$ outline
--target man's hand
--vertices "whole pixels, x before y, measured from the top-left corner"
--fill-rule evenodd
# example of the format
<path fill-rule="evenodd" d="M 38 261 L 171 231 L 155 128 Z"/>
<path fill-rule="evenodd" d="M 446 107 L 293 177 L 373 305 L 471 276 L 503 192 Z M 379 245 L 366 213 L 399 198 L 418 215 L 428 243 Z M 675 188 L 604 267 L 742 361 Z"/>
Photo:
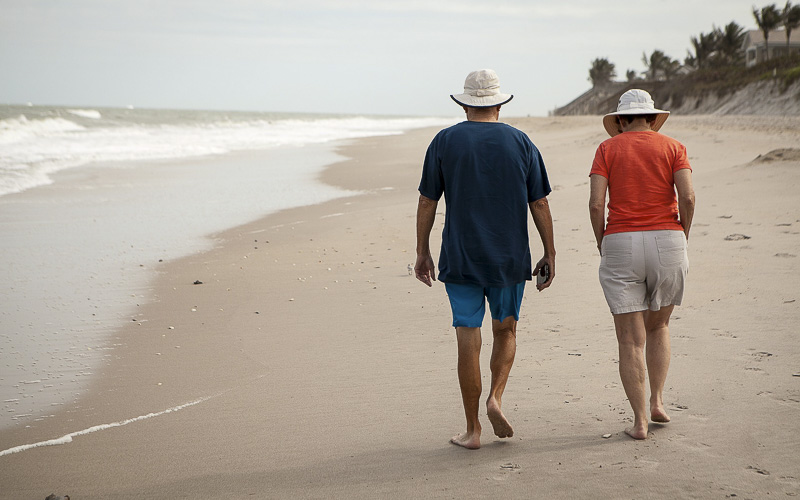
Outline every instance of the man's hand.
<path fill-rule="evenodd" d="M 555 258 L 548 256 L 544 256 L 537 264 L 533 272 L 533 277 L 537 276 L 541 268 L 546 264 L 549 266 L 549 277 L 547 281 L 541 284 L 537 284 L 537 290 L 541 291 L 550 286 L 555 276 Z"/>
<path fill-rule="evenodd" d="M 416 231 L 417 235 L 415 273 L 416 278 L 430 287 L 435 279 L 435 268 L 430 250 L 430 235 L 434 222 L 438 201 L 426 197 L 420 194 L 418 203 Z"/>
<path fill-rule="evenodd" d="M 423 283 L 430 287 L 432 286 L 432 281 L 436 281 L 435 274 L 435 268 L 433 260 L 430 255 L 418 255 L 414 269 L 416 278 Z"/>
<path fill-rule="evenodd" d="M 531 213 L 536 227 L 538 231 L 543 244 L 544 254 L 543 258 L 537 263 L 532 276 L 536 276 L 544 265 L 548 263 L 549 269 L 549 277 L 547 281 L 541 284 L 537 284 L 537 289 L 541 291 L 549 287 L 555 276 L 555 258 L 556 252 L 554 242 L 552 217 L 550 213 L 548 199 L 545 197 L 529 203 Z"/>

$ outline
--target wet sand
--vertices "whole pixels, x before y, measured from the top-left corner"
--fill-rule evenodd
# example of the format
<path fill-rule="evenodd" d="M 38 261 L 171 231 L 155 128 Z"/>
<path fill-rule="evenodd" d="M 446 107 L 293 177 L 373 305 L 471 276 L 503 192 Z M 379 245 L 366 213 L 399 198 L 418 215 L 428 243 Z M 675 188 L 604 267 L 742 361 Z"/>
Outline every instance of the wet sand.
<path fill-rule="evenodd" d="M 502 402 L 514 429 L 513 439 L 493 439 L 485 413 L 482 449 L 470 452 L 447 442 L 464 427 L 455 369 L 455 344 L 447 300 L 440 282 L 430 290 L 408 274 L 414 259 L 414 219 L 420 163 L 435 129 L 414 130 L 403 136 L 362 139 L 339 149 L 347 159 L 322 173 L 324 183 L 366 193 L 280 213 L 219 234 L 217 248 L 162 264 L 132 322 L 112 334 L 108 359 L 96 370 L 88 394 L 47 419 L 0 432 L 0 498 L 43 498 L 53 492 L 77 499 L 139 496 L 145 498 L 444 498 L 489 496 L 560 498 L 755 498 L 800 494 L 798 411 L 800 407 L 800 345 L 795 339 L 800 310 L 800 158 L 794 153 L 756 157 L 800 144 L 800 118 L 674 117 L 661 130 L 686 144 L 694 170 L 697 206 L 690 244 L 691 270 L 686 298 L 671 320 L 672 362 L 664 396 L 672 423 L 650 425 L 649 440 L 635 443 L 622 432 L 633 417 L 618 378 L 613 324 L 597 280 L 598 256 L 588 217 L 588 171 L 596 146 L 606 137 L 598 117 L 506 119 L 528 133 L 542 151 L 554 190 L 550 197 L 556 232 L 557 278 L 550 290 L 527 293 L 520 318 L 517 358 Z M 483 368 L 486 388 L 491 337 L 484 333 Z M 437 248 L 445 208 L 441 204 L 431 247 Z M 532 228 L 534 259 L 542 251 Z"/>

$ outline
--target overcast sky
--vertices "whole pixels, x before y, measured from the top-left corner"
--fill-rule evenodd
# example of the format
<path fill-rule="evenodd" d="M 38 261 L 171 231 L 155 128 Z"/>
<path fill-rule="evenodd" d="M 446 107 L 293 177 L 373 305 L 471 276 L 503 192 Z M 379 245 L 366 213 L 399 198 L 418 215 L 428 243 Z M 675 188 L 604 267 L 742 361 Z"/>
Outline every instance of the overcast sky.
<path fill-rule="evenodd" d="M 467 72 L 490 67 L 499 73 L 502 91 L 516 95 L 502 113 L 511 116 L 543 116 L 589 89 L 588 72 L 592 59 L 604 56 L 616 65 L 619 80 L 629 68 L 643 72 L 642 53 L 659 49 L 682 62 L 690 46 L 690 37 L 734 21 L 748 29 L 755 29 L 751 1 L 723 0 L 507 0 L 0 0 L 0 103 L 61 104 L 71 106 L 112 106 L 374 114 L 445 115 L 460 114 L 448 94 L 460 92 Z"/>

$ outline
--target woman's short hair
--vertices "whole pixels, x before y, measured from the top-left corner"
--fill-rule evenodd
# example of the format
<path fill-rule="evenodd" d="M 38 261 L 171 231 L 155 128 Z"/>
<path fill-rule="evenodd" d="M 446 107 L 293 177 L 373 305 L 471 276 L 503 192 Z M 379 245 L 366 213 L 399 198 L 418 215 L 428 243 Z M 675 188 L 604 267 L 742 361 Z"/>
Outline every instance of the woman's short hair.
<path fill-rule="evenodd" d="M 625 120 L 626 123 L 630 123 L 637 118 L 645 118 L 648 123 L 652 123 L 656 120 L 657 114 L 633 114 L 629 115 L 618 115 L 619 120 Z"/>

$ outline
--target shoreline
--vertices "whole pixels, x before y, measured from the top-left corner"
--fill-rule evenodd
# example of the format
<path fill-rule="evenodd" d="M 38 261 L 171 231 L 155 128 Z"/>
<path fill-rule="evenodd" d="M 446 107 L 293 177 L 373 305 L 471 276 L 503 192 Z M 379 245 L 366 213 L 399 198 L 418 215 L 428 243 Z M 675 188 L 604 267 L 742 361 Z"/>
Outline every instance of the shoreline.
<path fill-rule="evenodd" d="M 104 498 L 137 494 L 158 499 L 193 494 L 225 499 L 255 494 L 264 497 L 406 497 L 423 490 L 432 498 L 491 491 L 519 497 L 536 484 L 543 495 L 656 496 L 787 493 L 798 490 L 800 471 L 792 459 L 798 391 L 791 371 L 800 359 L 791 328 L 800 317 L 791 278 L 800 270 L 797 258 L 772 256 L 798 247 L 800 222 L 792 181 L 798 179 L 797 162 L 774 163 L 757 172 L 748 164 L 759 154 L 798 143 L 799 132 L 771 135 L 714 118 L 674 117 L 663 130 L 686 143 L 695 171 L 698 206 L 690 250 L 690 290 L 673 323 L 673 364 L 664 397 L 675 419 L 641 444 L 620 436 L 629 410 L 616 373 L 613 326 L 596 280 L 596 255 L 586 210 L 590 157 L 604 134 L 597 117 L 503 120 L 528 132 L 542 151 L 554 188 L 551 198 L 559 255 L 558 280 L 551 293 L 526 293 L 518 331 L 518 358 L 503 402 L 517 433 L 512 440 L 495 440 L 484 425 L 484 447 L 478 452 L 461 451 L 446 442 L 463 424 L 455 372 L 455 354 L 447 300 L 441 288 L 427 289 L 406 272 L 414 260 L 414 216 L 419 171 L 425 148 L 437 129 L 415 129 L 401 136 L 358 139 L 339 148 L 348 159 L 324 169 L 321 181 L 366 193 L 284 211 L 220 233 L 220 246 L 170 262 L 154 286 L 154 299 L 136 310 L 141 320 L 114 333 L 113 342 L 121 344 L 80 403 L 29 429 L 0 431 L 0 451 L 199 402 L 155 417 L 77 437 L 67 445 L 43 447 L 0 457 L 0 481 L 10 497 L 42 497 L 51 492 L 83 498 Z M 789 440 L 758 424 L 766 406 L 770 418 L 789 429 Z M 739 279 L 755 258 L 769 282 Z M 431 245 L 436 248 L 443 220 L 440 207 Z M 750 192 L 767 194 L 745 206 L 739 203 Z M 725 235 L 746 232 L 750 240 L 726 241 Z M 768 336 L 756 327 L 764 320 L 771 326 Z M 531 245 L 535 259 L 541 248 L 534 235 Z"/>
<path fill-rule="evenodd" d="M 392 186 L 374 185 L 370 182 L 353 183 L 343 182 L 330 172 L 337 167 L 348 168 L 351 164 L 357 170 L 361 168 L 357 160 L 342 156 L 341 151 L 357 148 L 362 141 L 389 139 L 398 135 L 338 140 L 331 144 L 312 145 L 286 148 L 291 151 L 306 155 L 309 151 L 316 158 L 327 158 L 328 162 L 315 175 L 317 182 L 325 186 L 321 191 L 337 193 L 335 198 L 319 203 L 304 203 L 288 209 L 279 209 L 253 218 L 248 222 L 198 236 L 186 249 L 194 249 L 175 254 L 171 247 L 163 253 L 153 253 L 138 259 L 129 260 L 124 267 L 129 275 L 125 277 L 118 299 L 119 305 L 111 316 L 91 319 L 84 327 L 76 326 L 82 334 L 90 326 L 99 333 L 54 349 L 66 351 L 85 350 L 106 353 L 82 366 L 89 377 L 86 382 L 75 387 L 69 401 L 65 401 L 60 392 L 55 393 L 53 401 L 58 401 L 56 411 L 18 415 L 29 420 L 0 429 L 0 437 L 4 434 L 24 433 L 44 426 L 49 420 L 58 419 L 60 414 L 78 412 L 85 406 L 84 401 L 93 398 L 107 373 L 121 357 L 119 351 L 128 347 L 127 343 L 150 321 L 142 311 L 161 301 L 165 292 L 160 293 L 158 284 L 172 268 L 185 266 L 184 262 L 212 254 L 233 240 L 241 239 L 242 231 L 255 233 L 254 242 L 257 249 L 257 235 L 270 229 L 245 230 L 245 228 L 275 219 L 276 225 L 291 228 L 306 221 L 295 220 L 294 213 L 316 212 L 332 202 L 341 201 L 340 210 L 347 210 L 351 198 L 356 199 L 366 195 L 391 194 Z M 58 197 L 88 179 L 110 174 L 114 182 L 126 186 L 147 183 L 151 177 L 124 164 L 100 165 L 90 164 L 56 173 L 57 181 L 33 193 L 18 193 L 11 196 L 37 200 L 53 198 L 48 192 L 55 192 Z M 231 152 L 225 155 L 185 160 L 162 160 L 151 162 L 144 170 L 156 170 L 161 165 L 171 165 L 180 169 L 193 168 L 197 162 L 213 166 L 228 163 L 262 161 L 266 158 L 286 156 L 286 152 L 270 150 Z M 136 418 L 135 411 L 120 416 L 120 421 Z M 188 174 L 169 173 L 178 181 Z M 343 212 L 335 212 L 319 216 L 334 218 Z M 406 134 L 427 130 L 421 128 L 409 130 Z M 196 287 L 192 279 L 186 291 Z M 108 300 L 108 291 L 103 291 L 104 300 Z M 116 390 L 102 388 L 101 392 Z M 383 179 L 392 178 L 389 172 Z M 0 447 L 0 451 L 6 449 L 3 443 Z M 167 407 L 152 411 L 164 411 Z M 82 432 L 78 428 L 70 432 Z M 45 383 L 52 379 L 42 378 Z M 157 356 L 168 355 L 166 351 Z M 25 448 L 34 443 L 25 443 Z"/>
<path fill-rule="evenodd" d="M 169 261 L 211 249 L 218 244 L 215 234 L 246 222 L 256 220 L 287 205 L 303 205 L 354 193 L 309 180 L 327 165 L 341 160 L 331 144 L 237 152 L 196 158 L 135 163 L 95 163 L 56 172 L 53 184 L 0 198 L 4 228 L 3 248 L 6 265 L 4 330 L 21 334 L 5 335 L 6 345 L 0 345 L 0 353 L 16 364 L 0 368 L 0 398 L 4 412 L 0 427 L 11 428 L 43 418 L 85 392 L 95 369 L 114 353 L 109 334 L 134 320 L 139 305 L 150 300 L 151 284 Z M 292 173 L 269 175 L 280 166 Z M 286 185 L 279 191 L 267 189 L 272 185 Z M 247 182 L 247 186 L 237 185 L 239 177 Z"/>

